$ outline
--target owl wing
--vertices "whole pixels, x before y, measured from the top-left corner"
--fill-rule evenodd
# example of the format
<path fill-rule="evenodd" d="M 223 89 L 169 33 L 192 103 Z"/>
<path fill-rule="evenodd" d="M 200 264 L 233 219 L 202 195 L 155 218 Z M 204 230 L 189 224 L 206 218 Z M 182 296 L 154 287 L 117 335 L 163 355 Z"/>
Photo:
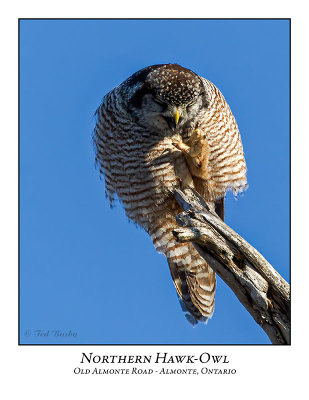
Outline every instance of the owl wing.
<path fill-rule="evenodd" d="M 209 192 L 213 200 L 218 200 L 224 197 L 228 190 L 232 190 L 235 195 L 243 191 L 247 188 L 247 179 L 246 174 L 247 170 L 244 155 L 243 148 L 238 126 L 229 106 L 219 89 L 212 83 L 206 79 L 202 78 L 205 87 L 209 96 L 208 100 L 209 102 L 207 109 L 201 119 L 199 127 L 206 135 L 209 148 L 208 165 L 208 173 L 207 184 Z M 218 205 L 218 210 L 225 209 Z"/>

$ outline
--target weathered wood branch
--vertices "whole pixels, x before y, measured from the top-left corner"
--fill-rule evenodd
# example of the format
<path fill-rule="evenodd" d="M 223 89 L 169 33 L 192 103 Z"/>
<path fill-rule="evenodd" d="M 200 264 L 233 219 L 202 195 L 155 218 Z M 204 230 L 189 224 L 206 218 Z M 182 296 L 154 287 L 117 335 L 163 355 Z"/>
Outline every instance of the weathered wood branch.
<path fill-rule="evenodd" d="M 178 202 L 185 211 L 175 218 L 181 227 L 172 231 L 179 242 L 192 241 L 198 252 L 233 291 L 243 305 L 266 333 L 273 344 L 290 344 L 290 290 L 289 285 L 261 254 L 219 218 L 207 203 L 192 189 L 176 190 L 175 195 Z"/>

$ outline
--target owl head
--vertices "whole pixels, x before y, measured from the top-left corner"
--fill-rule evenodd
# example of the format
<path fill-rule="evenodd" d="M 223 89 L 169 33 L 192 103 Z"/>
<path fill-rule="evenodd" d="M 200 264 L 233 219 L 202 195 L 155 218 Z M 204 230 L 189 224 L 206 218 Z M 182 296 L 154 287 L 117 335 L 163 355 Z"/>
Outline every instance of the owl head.
<path fill-rule="evenodd" d="M 195 127 L 200 113 L 204 111 L 208 105 L 208 99 L 203 82 L 199 76 L 192 71 L 177 64 L 161 64 L 147 67 L 137 72 L 124 82 L 125 94 L 126 101 L 128 106 L 127 109 L 131 117 L 140 125 L 155 132 L 162 133 L 165 135 L 179 133 L 183 130 Z"/>

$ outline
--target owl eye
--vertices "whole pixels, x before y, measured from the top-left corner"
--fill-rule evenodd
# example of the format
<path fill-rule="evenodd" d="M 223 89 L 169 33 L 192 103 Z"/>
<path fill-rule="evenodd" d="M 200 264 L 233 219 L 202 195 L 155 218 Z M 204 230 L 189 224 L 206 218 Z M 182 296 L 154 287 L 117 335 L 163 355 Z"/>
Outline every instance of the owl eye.
<path fill-rule="evenodd" d="M 154 102 L 160 105 L 164 105 L 165 104 L 161 101 L 155 98 L 154 97 Z"/>
<path fill-rule="evenodd" d="M 157 99 L 154 99 L 154 102 L 160 106 L 162 110 L 160 111 L 165 111 L 167 107 L 167 106 L 168 105 L 163 102 Z"/>
<path fill-rule="evenodd" d="M 186 106 L 186 109 L 189 110 L 190 110 L 190 109 L 194 104 L 196 102 L 190 102 L 192 103 L 188 103 Z"/>

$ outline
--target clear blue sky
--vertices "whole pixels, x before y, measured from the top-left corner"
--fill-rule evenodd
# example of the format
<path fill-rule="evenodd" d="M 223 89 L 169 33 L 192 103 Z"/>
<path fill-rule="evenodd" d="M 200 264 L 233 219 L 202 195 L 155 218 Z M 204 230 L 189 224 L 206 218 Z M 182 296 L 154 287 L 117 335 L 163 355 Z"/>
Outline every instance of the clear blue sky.
<path fill-rule="evenodd" d="M 104 196 L 104 185 L 95 169 L 91 136 L 95 121 L 94 112 L 106 93 L 136 71 L 148 65 L 160 63 L 178 63 L 197 72 L 217 85 L 227 100 L 237 120 L 242 137 L 248 169 L 249 190 L 236 200 L 229 193 L 226 204 L 226 222 L 261 252 L 285 278 L 289 281 L 289 21 L 271 20 L 195 20 L 191 21 L 129 20 L 23 20 L 20 24 L 20 311 L 20 343 L 71 343 L 212 344 L 270 343 L 266 335 L 242 306 L 228 287 L 218 278 L 215 314 L 207 325 L 190 326 L 181 310 L 165 258 L 156 252 L 147 234 L 128 221 L 120 205 L 111 210 Z M 55 330 L 75 333 L 77 337 L 54 337 Z M 36 337 L 36 330 L 48 332 L 48 336 Z"/>

